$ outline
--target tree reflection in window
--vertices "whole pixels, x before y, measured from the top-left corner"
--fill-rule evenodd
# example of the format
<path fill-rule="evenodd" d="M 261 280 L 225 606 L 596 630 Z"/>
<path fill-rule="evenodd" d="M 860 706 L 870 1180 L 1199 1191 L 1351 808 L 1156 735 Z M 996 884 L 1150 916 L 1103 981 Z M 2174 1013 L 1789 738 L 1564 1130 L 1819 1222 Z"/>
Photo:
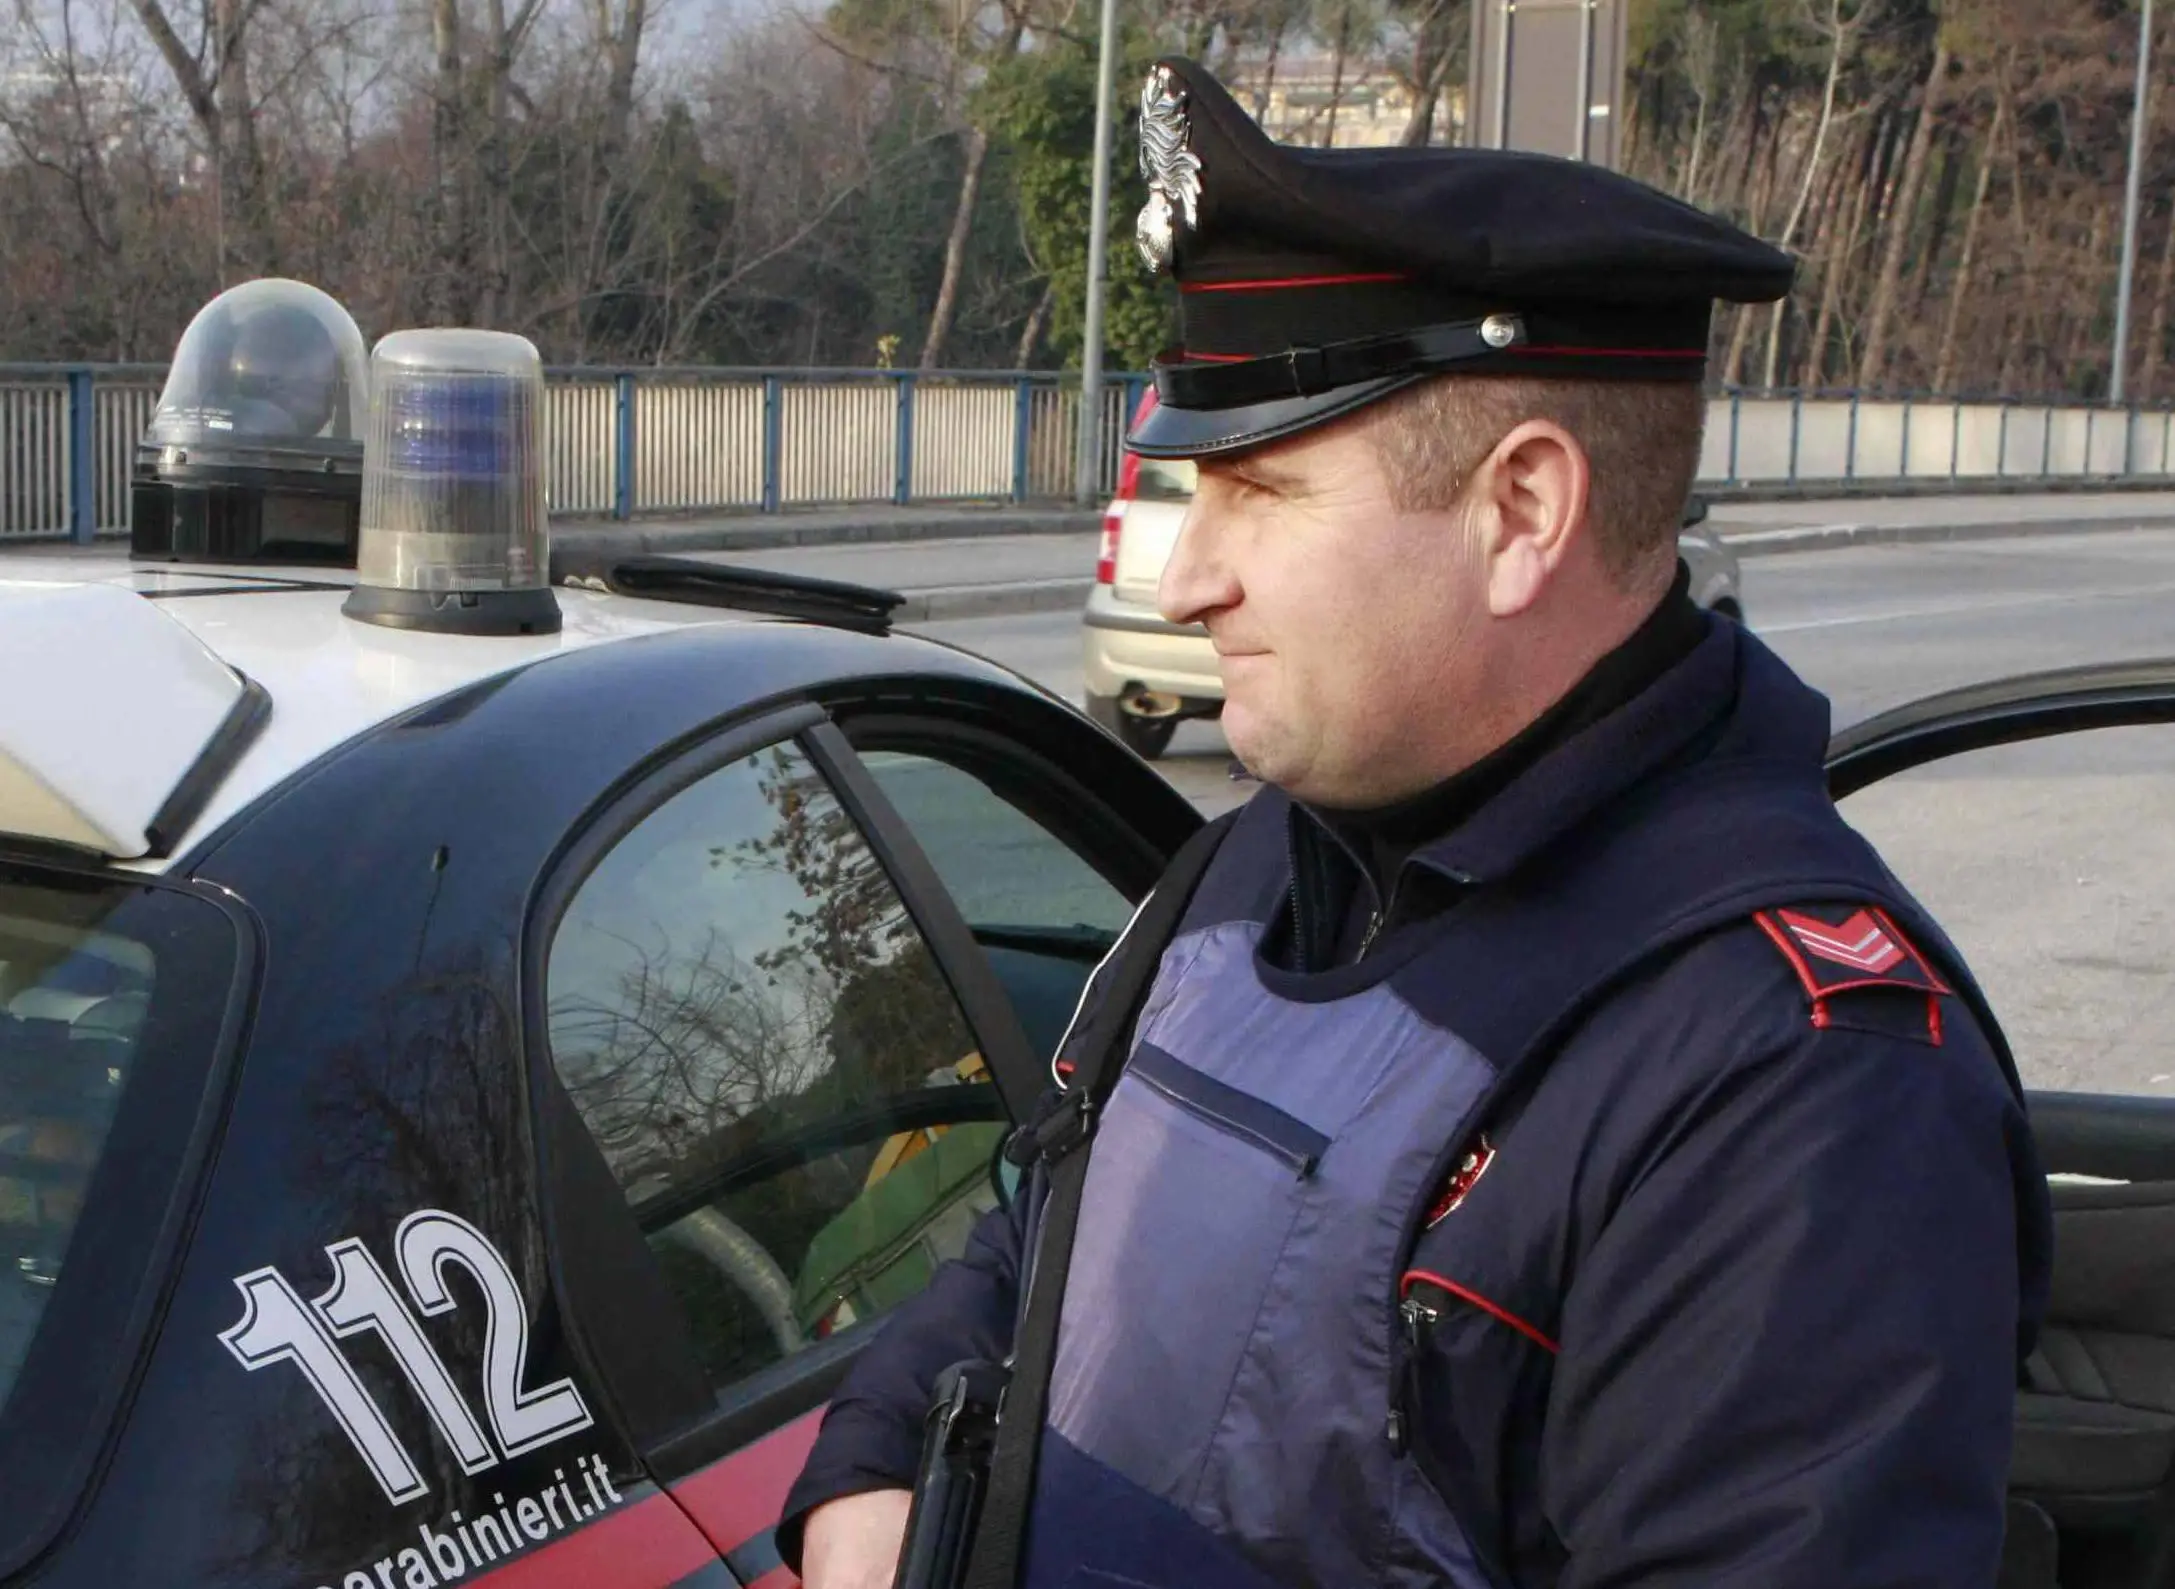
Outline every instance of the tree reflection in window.
<path fill-rule="evenodd" d="M 726 1384 L 859 1311 L 819 1292 L 889 1299 L 964 1238 L 963 1214 L 987 1203 L 985 1188 L 920 1168 L 913 1181 L 927 1205 L 897 1206 L 908 1180 L 882 1184 L 955 1121 L 994 1118 L 997 1103 L 973 1056 L 974 1040 L 889 878 L 820 774 L 796 746 L 782 745 L 708 775 L 654 810 L 607 854 L 576 894 L 552 944 L 547 986 L 552 1052 L 563 1081 L 628 1196 L 678 1294 L 717 1383 Z M 947 1156 L 958 1161 L 971 1141 L 964 1132 Z"/>

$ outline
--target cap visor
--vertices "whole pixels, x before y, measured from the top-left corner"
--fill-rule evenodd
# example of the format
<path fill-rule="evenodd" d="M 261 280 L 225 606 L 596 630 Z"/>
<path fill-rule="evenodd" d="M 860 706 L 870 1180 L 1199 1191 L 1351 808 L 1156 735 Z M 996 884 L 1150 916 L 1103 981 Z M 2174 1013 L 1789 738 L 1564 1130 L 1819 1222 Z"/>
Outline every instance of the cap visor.
<path fill-rule="evenodd" d="M 1334 420 L 1427 378 L 1427 372 L 1412 372 L 1335 388 L 1318 394 L 1230 408 L 1186 409 L 1158 403 L 1125 439 L 1128 450 L 1150 458 L 1195 458 L 1240 452 L 1272 443 Z"/>

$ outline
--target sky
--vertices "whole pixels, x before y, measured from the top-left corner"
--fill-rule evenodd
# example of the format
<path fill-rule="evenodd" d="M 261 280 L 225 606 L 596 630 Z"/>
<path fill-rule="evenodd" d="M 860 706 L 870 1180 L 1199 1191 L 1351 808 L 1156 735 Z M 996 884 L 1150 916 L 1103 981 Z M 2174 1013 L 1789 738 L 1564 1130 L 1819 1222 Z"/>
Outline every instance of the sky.
<path fill-rule="evenodd" d="M 727 43 L 733 31 L 750 20 L 780 11 L 820 9 L 820 0 L 650 0 L 645 40 L 645 69 L 653 74 L 702 65 Z M 7 25 L 23 13 L 35 28 L 57 43 L 64 11 L 72 15 L 80 51 L 100 55 L 117 37 L 148 49 L 148 40 L 129 0 L 0 0 L 0 70 L 20 69 L 32 63 L 34 52 L 27 30 Z M 166 0 L 167 13 L 184 42 L 194 44 L 198 36 L 199 0 Z M 587 12 L 589 0 L 545 0 L 546 15 L 568 24 Z M 383 13 L 419 10 L 419 0 L 380 0 Z M 463 10 L 482 16 L 482 0 L 463 0 Z"/>

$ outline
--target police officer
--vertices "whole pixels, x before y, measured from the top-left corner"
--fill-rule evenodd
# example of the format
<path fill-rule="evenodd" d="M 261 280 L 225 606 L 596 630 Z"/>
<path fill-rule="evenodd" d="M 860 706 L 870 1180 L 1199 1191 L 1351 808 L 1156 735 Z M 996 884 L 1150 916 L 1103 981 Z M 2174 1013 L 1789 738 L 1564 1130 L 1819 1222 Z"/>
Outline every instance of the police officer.
<path fill-rule="evenodd" d="M 1022 1576 L 1028 1585 L 1274 1586 L 1983 1586 L 1997 1574 L 2016 1375 L 2045 1291 L 2050 1219 L 2013 1064 L 1964 965 L 1825 795 L 1828 704 L 1739 626 L 1694 607 L 1673 541 L 1700 451 L 1711 304 L 1771 302 L 1789 290 L 1791 261 L 1720 221 L 1604 169 L 1519 152 L 1278 147 L 1196 65 L 1164 60 L 1142 95 L 1143 254 L 1178 281 L 1184 346 L 1155 367 L 1161 402 L 1129 440 L 1140 454 L 1197 460 L 1200 485 L 1160 588 L 1166 618 L 1205 625 L 1219 652 L 1232 750 L 1266 784 L 1228 833 L 1169 947 L 1094 1144 L 1062 1317 Z M 890 1582 L 932 1379 L 952 1361 L 1003 1354 L 1019 1302 L 1022 1230 L 1000 1213 L 867 1350 L 837 1395 L 788 1507 L 780 1545 L 813 1589 L 865 1589 Z"/>

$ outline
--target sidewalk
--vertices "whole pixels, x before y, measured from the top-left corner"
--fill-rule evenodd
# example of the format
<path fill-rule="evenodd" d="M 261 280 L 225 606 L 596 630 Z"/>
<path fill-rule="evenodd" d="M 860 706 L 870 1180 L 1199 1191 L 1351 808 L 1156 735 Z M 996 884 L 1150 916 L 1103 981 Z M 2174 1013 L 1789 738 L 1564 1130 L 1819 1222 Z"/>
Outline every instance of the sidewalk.
<path fill-rule="evenodd" d="M 608 547 L 663 553 L 703 550 L 762 550 L 866 543 L 1093 532 L 1100 524 L 1101 506 L 1085 509 L 1046 505 L 900 506 L 867 504 L 837 509 L 794 509 L 772 514 L 749 512 L 619 520 L 583 517 L 553 520 L 553 543 L 575 550 Z"/>
<path fill-rule="evenodd" d="M 1099 531 L 884 542 L 747 551 L 697 551 L 689 555 L 705 560 L 844 581 L 902 592 L 909 599 L 896 615 L 901 623 L 1079 609 L 1087 599 L 1098 553 Z"/>
<path fill-rule="evenodd" d="M 1742 557 L 1846 545 L 1916 543 L 2058 533 L 2063 530 L 2096 531 L 2175 527 L 2175 492 L 2128 491 L 2084 494 L 1926 496 L 1813 501 L 1715 504 L 1706 525 Z"/>

